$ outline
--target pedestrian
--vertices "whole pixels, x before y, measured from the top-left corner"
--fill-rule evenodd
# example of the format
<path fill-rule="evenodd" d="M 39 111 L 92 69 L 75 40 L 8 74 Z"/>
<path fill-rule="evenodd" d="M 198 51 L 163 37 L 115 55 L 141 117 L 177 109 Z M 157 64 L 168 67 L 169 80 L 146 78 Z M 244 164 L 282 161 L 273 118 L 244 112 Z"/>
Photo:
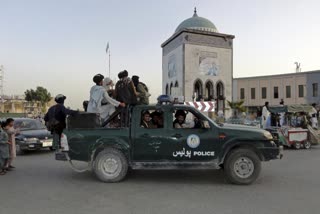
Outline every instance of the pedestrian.
<path fill-rule="evenodd" d="M 9 156 L 10 156 L 8 161 L 7 162 L 6 166 L 7 170 L 11 170 L 11 169 L 15 168 L 12 164 L 14 159 L 16 158 L 16 148 L 15 137 L 16 131 L 14 128 L 14 119 L 12 118 L 8 118 L 6 121 L 5 125 L 4 130 L 7 134 L 8 135 L 9 151 Z"/>
<path fill-rule="evenodd" d="M 312 108 L 310 112 L 309 111 L 310 121 L 312 125 L 313 130 L 314 129 L 318 129 L 318 120 L 317 116 L 316 103 L 313 103 L 312 106 Z"/>
<path fill-rule="evenodd" d="M 280 119 L 279 126 L 282 127 L 284 125 L 285 121 L 285 112 L 281 112 L 279 113 Z M 280 106 L 283 107 L 284 107 L 284 103 L 283 99 L 281 99 Z"/>
<path fill-rule="evenodd" d="M 98 113 L 100 117 L 103 122 L 107 120 L 111 114 L 115 111 L 115 107 L 125 107 L 125 103 L 121 102 L 118 101 L 110 97 L 107 91 L 103 85 L 104 76 L 100 74 L 98 74 L 93 77 L 93 82 L 97 84 L 93 86 L 92 85 L 90 92 L 90 100 L 89 100 L 87 112 L 96 113 Z M 109 84 L 112 83 L 111 79 L 109 78 L 104 82 L 108 82 L 105 84 Z"/>
<path fill-rule="evenodd" d="M 222 110 L 219 110 L 218 113 L 216 120 L 217 123 L 222 124 L 226 121 L 225 120 L 224 114 Z"/>
<path fill-rule="evenodd" d="M 57 150 L 58 152 L 61 146 L 60 143 L 61 134 L 66 127 L 66 116 L 69 115 L 74 115 L 78 113 L 78 111 L 76 111 L 68 109 L 64 106 L 64 102 L 66 98 L 67 97 L 61 94 L 59 94 L 55 97 L 55 101 L 57 104 L 49 108 L 49 109 L 44 118 L 46 125 L 48 129 L 53 135 L 53 148 Z"/>
<path fill-rule="evenodd" d="M 6 167 L 8 160 L 10 156 L 9 151 L 9 141 L 7 133 L 2 129 L 6 126 L 6 122 L 5 122 L 1 124 L 0 131 L 0 176 L 6 174 Z"/>
<path fill-rule="evenodd" d="M 149 105 L 149 97 L 152 95 L 149 92 L 148 87 L 144 83 L 139 81 L 139 76 L 132 76 L 132 80 L 134 84 L 136 90 L 138 94 L 137 101 L 138 99 L 138 104 L 143 105 Z"/>
<path fill-rule="evenodd" d="M 118 102 L 123 102 L 128 105 L 136 105 L 137 103 L 137 94 L 136 90 L 132 81 L 128 76 L 128 71 L 124 70 L 125 71 L 122 71 L 118 74 L 119 80 L 116 84 L 115 89 L 115 94 L 116 100 L 120 101 Z"/>
<path fill-rule="evenodd" d="M 269 119 L 270 115 L 269 106 L 269 102 L 265 102 L 265 104 L 262 109 L 262 128 L 265 129 L 267 128 L 267 123 L 270 124 L 270 117 Z"/>

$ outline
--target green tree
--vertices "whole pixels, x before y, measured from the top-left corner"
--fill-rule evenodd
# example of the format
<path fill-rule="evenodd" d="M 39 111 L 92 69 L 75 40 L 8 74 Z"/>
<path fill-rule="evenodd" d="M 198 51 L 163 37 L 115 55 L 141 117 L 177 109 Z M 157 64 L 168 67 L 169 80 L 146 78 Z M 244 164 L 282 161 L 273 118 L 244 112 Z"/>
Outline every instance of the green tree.
<path fill-rule="evenodd" d="M 232 117 L 236 118 L 238 117 L 238 113 L 241 112 L 241 113 L 246 111 L 246 109 L 243 105 L 244 101 L 236 101 L 234 102 L 228 101 L 227 100 L 228 104 L 232 110 Z"/>
<path fill-rule="evenodd" d="M 48 91 L 48 90 L 43 87 L 39 86 L 35 89 L 37 90 L 29 89 L 31 90 L 26 90 L 24 94 L 25 94 L 25 100 L 30 102 L 35 101 L 36 101 L 40 102 L 42 109 L 43 112 L 44 110 L 46 105 L 51 99 L 51 95 Z"/>

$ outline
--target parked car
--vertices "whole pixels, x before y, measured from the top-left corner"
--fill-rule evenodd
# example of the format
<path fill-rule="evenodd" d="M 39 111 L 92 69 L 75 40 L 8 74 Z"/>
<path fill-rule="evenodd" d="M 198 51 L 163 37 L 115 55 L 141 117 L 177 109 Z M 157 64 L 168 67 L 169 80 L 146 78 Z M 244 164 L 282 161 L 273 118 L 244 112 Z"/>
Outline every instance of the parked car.
<path fill-rule="evenodd" d="M 45 148 L 49 148 L 47 149 L 53 150 L 52 143 L 52 137 L 51 133 L 47 130 L 43 123 L 42 124 L 39 120 L 26 118 L 15 118 L 14 125 L 15 129 L 19 132 L 16 135 L 16 147 L 17 153 L 18 155 L 22 155 L 25 151 L 35 150 L 39 150 Z"/>

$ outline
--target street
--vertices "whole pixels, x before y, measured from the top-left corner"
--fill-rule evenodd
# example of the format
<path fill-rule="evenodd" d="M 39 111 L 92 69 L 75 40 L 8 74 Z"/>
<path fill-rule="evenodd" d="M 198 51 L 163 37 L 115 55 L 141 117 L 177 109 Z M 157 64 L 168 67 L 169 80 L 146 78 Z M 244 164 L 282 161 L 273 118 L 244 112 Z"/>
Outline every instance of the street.
<path fill-rule="evenodd" d="M 320 180 L 320 146 L 307 150 L 285 150 L 284 159 L 263 163 L 261 177 L 251 186 L 241 186 L 231 185 L 225 182 L 222 171 L 139 171 L 131 172 L 123 182 L 111 184 L 99 182 L 91 172 L 79 173 L 72 171 L 67 162 L 59 162 L 54 160 L 54 153 L 48 151 L 30 152 L 23 156 L 18 156 L 15 163 L 16 170 L 0 177 L 0 199 L 1 203 L 0 214 L 54 214 L 58 213 L 75 214 L 88 213 L 92 214 L 105 213 L 109 214 L 116 213 L 135 213 L 139 214 L 148 213 L 192 213 L 229 214 L 233 213 L 240 214 L 283 214 L 318 213 L 320 198 L 320 190 L 319 186 Z"/>

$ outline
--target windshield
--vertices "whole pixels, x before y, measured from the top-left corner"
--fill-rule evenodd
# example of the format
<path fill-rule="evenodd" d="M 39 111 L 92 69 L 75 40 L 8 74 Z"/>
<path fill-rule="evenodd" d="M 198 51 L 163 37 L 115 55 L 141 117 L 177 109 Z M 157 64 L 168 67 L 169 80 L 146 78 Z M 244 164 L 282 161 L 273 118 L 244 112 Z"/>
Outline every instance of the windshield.
<path fill-rule="evenodd" d="M 35 120 L 16 120 L 14 124 L 15 129 L 18 129 L 23 131 L 24 130 L 39 130 L 47 128 L 39 121 Z"/>

